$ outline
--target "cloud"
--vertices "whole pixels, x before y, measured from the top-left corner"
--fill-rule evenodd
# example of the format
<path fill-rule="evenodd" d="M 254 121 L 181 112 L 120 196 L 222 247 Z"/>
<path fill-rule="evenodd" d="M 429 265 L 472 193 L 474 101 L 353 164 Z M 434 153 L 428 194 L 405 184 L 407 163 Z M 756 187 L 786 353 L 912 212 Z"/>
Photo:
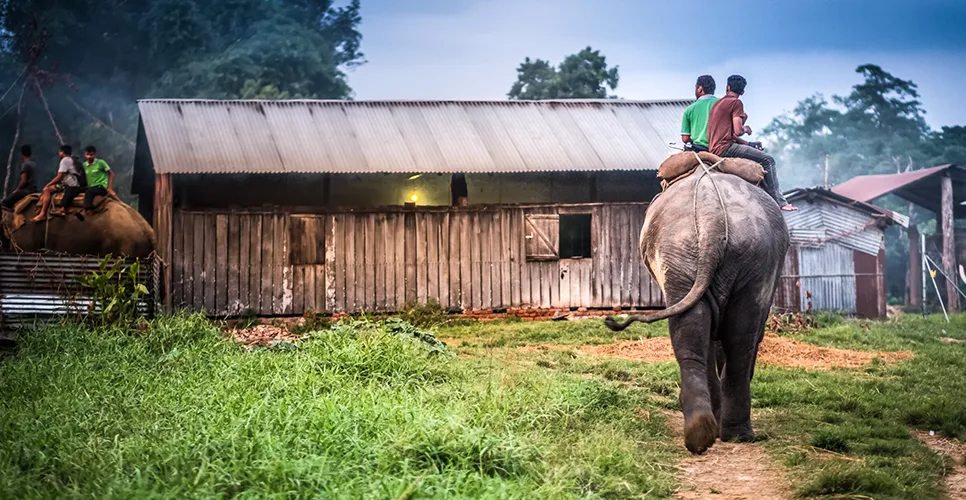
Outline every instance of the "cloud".
<path fill-rule="evenodd" d="M 757 132 L 776 115 L 792 109 L 798 101 L 818 92 L 826 95 L 845 94 L 860 80 L 854 69 L 864 63 L 877 63 L 897 76 L 915 81 L 920 88 L 928 122 L 934 127 L 964 123 L 966 104 L 959 96 L 959 82 L 966 78 L 966 48 L 919 48 L 914 50 L 792 49 L 783 44 L 778 50 L 752 37 L 742 39 L 737 49 L 714 43 L 699 55 L 688 49 L 694 35 L 679 32 L 681 24 L 669 16 L 647 16 L 648 12 L 632 4 L 615 17 L 616 9 L 588 9 L 588 3 L 565 0 L 552 3 L 504 0 L 449 2 L 444 6 L 432 0 L 417 0 L 404 10 L 374 1 L 363 3 L 364 50 L 370 62 L 348 74 L 357 99 L 503 99 L 516 77 L 516 68 L 525 57 L 549 59 L 553 63 L 589 44 L 606 55 L 611 64 L 619 64 L 621 76 L 617 94 L 628 99 L 654 99 L 691 97 L 695 76 L 710 72 L 718 81 L 721 96 L 728 74 L 740 73 L 750 81 L 745 98 L 750 124 Z M 637 26 L 636 31 L 628 33 L 628 25 Z"/>

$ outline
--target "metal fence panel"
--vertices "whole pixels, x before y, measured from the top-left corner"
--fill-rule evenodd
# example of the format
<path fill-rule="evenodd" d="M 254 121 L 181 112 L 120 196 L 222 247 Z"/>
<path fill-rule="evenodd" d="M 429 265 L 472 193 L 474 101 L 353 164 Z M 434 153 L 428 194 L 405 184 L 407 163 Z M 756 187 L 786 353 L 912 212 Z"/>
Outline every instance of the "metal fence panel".
<path fill-rule="evenodd" d="M 0 257 L 0 329 L 11 330 L 36 321 L 59 316 L 78 316 L 99 312 L 92 298 L 79 279 L 98 271 L 102 258 L 95 256 L 83 256 L 31 253 L 2 253 Z M 141 261 L 137 282 L 146 286 L 149 292 L 146 299 L 139 302 L 137 309 L 142 316 L 151 317 L 156 312 L 160 297 L 159 260 L 153 256 Z M 133 258 L 124 260 L 125 267 L 135 262 Z"/>

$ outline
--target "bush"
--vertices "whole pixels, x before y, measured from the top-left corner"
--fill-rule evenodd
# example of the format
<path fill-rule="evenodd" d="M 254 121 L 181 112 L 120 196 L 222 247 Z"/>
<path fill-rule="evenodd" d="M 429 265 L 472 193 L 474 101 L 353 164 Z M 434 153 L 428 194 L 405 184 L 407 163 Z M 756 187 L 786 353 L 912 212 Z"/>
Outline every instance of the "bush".
<path fill-rule="evenodd" d="M 87 316 L 87 320 L 95 324 L 108 325 L 114 324 L 131 325 L 140 317 L 137 310 L 139 302 L 147 296 L 149 292 L 145 285 L 138 282 L 138 276 L 140 269 L 140 260 L 126 266 L 124 259 L 119 258 L 115 259 L 109 254 L 99 262 L 99 270 L 78 278 L 79 283 L 92 295 L 93 308 Z"/>

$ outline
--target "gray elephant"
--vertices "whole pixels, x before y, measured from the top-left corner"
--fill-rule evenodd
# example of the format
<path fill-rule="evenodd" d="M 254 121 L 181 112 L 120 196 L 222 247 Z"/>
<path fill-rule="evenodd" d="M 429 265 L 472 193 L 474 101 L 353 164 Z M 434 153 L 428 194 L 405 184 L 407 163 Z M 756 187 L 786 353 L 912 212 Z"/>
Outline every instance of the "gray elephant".
<path fill-rule="evenodd" d="M 707 174 L 694 174 L 673 184 L 648 207 L 640 239 L 640 250 L 646 266 L 663 291 L 669 307 L 655 314 L 632 316 L 622 324 L 609 317 L 604 321 L 611 330 L 621 331 L 635 321 L 652 322 L 667 319 L 672 345 L 681 373 L 680 401 L 685 420 L 685 445 L 693 453 L 702 453 L 712 446 L 719 435 L 722 440 L 753 441 L 750 388 L 759 344 L 762 340 L 780 272 L 789 243 L 787 227 L 777 205 L 763 190 L 735 176 L 716 172 Z"/>

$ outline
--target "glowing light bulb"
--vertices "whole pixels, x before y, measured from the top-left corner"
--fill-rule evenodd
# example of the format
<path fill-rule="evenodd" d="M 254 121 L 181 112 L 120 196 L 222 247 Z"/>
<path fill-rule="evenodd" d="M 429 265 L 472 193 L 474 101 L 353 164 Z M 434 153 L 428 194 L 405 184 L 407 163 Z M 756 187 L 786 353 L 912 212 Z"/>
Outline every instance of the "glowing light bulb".
<path fill-rule="evenodd" d="M 418 195 L 414 194 L 411 196 L 411 200 L 414 202 L 417 202 L 419 198 Z"/>

